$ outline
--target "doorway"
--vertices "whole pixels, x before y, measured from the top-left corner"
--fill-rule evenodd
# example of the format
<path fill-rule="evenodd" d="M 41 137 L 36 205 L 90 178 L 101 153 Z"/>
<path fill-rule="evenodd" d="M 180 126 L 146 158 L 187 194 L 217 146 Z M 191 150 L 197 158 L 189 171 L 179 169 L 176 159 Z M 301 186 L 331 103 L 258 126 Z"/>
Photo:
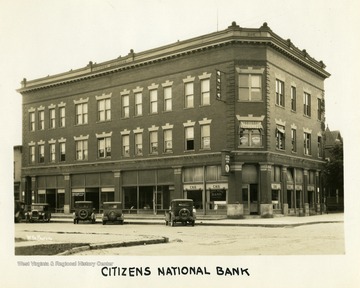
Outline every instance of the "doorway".
<path fill-rule="evenodd" d="M 244 214 L 250 215 L 253 214 L 258 214 L 259 209 L 258 206 L 258 184 L 244 184 L 242 187 L 243 200 L 244 210 Z"/>

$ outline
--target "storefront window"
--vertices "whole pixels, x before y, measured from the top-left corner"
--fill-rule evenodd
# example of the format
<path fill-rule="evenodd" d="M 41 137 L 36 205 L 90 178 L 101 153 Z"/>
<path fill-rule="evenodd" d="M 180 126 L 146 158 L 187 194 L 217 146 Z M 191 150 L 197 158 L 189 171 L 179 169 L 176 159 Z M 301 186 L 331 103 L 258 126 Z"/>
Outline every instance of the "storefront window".
<path fill-rule="evenodd" d="M 183 179 L 184 183 L 201 182 L 203 181 L 204 177 L 203 168 L 201 167 L 195 167 L 191 168 L 185 168 L 183 172 Z"/>

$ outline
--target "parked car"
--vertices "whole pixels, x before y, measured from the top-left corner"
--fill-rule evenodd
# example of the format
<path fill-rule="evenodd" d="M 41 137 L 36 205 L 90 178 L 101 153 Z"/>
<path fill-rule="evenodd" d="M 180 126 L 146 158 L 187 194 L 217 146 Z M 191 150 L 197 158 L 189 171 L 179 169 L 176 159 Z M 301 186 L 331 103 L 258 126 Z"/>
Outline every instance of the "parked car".
<path fill-rule="evenodd" d="M 27 222 L 40 222 L 38 221 L 45 222 L 50 222 L 51 217 L 51 213 L 49 210 L 49 204 L 47 203 L 32 203 L 31 206 L 30 211 L 29 211 L 25 213 L 25 217 Z"/>
<path fill-rule="evenodd" d="M 14 204 L 14 219 L 15 223 L 18 223 L 22 221 L 25 217 L 25 203 L 21 201 L 16 200 Z"/>
<path fill-rule="evenodd" d="M 122 210 L 122 203 L 120 202 L 104 202 L 103 205 L 102 224 L 104 225 L 108 222 L 113 222 L 113 223 L 117 222 L 121 224 L 123 224 L 124 220 L 124 218 Z"/>
<path fill-rule="evenodd" d="M 94 206 L 92 201 L 75 201 L 74 208 L 75 210 L 73 214 L 73 218 L 74 224 L 78 224 L 80 220 L 83 221 L 90 221 L 93 225 L 96 221 L 96 215 Z"/>
<path fill-rule="evenodd" d="M 170 209 L 167 211 L 165 211 L 165 225 L 169 225 L 174 226 L 176 222 L 180 222 L 184 225 L 187 225 L 187 223 L 191 224 L 193 226 L 195 225 L 196 215 L 196 211 L 194 207 L 193 200 L 191 199 L 175 199 L 171 201 L 170 205 Z"/>

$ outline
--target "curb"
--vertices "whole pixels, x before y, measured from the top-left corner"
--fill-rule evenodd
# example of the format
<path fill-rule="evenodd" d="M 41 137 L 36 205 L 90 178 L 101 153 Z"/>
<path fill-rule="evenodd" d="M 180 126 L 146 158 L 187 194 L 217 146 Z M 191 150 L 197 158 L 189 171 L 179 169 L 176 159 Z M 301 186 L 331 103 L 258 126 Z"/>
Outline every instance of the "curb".
<path fill-rule="evenodd" d="M 90 250 L 105 249 L 113 248 L 126 247 L 143 245 L 160 244 L 167 243 L 169 242 L 169 238 L 165 237 L 161 237 L 161 238 L 145 240 L 137 240 L 121 242 L 104 243 L 100 243 L 96 244 L 97 243 L 89 244 L 84 246 L 76 247 L 58 254 L 56 255 L 59 256 L 63 256 L 75 254 L 81 252 Z"/>

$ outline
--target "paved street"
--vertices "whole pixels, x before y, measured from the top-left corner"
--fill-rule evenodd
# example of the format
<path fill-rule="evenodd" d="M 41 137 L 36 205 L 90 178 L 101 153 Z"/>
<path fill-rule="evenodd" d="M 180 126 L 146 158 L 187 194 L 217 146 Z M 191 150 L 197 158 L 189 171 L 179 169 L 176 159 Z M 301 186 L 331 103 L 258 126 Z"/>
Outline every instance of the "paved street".
<path fill-rule="evenodd" d="M 283 217 L 268 219 L 254 219 L 232 220 L 227 219 L 217 220 L 199 220 L 195 227 L 183 226 L 170 227 L 164 225 L 162 219 L 129 219 L 125 225 L 102 225 L 98 223 L 93 225 L 86 223 L 75 225 L 68 220 L 64 221 L 54 219 L 52 223 L 20 223 L 15 225 L 15 237 L 23 241 L 16 241 L 16 247 L 44 244 L 69 243 L 90 243 L 97 244 L 139 241 L 148 241 L 164 237 L 168 239 L 168 243 L 148 245 L 140 245 L 129 247 L 120 247 L 108 249 L 97 249 L 81 251 L 75 255 L 132 255 L 141 256 L 150 255 L 155 256 L 180 255 L 298 255 L 345 254 L 343 214 L 323 215 L 307 217 Z"/>

